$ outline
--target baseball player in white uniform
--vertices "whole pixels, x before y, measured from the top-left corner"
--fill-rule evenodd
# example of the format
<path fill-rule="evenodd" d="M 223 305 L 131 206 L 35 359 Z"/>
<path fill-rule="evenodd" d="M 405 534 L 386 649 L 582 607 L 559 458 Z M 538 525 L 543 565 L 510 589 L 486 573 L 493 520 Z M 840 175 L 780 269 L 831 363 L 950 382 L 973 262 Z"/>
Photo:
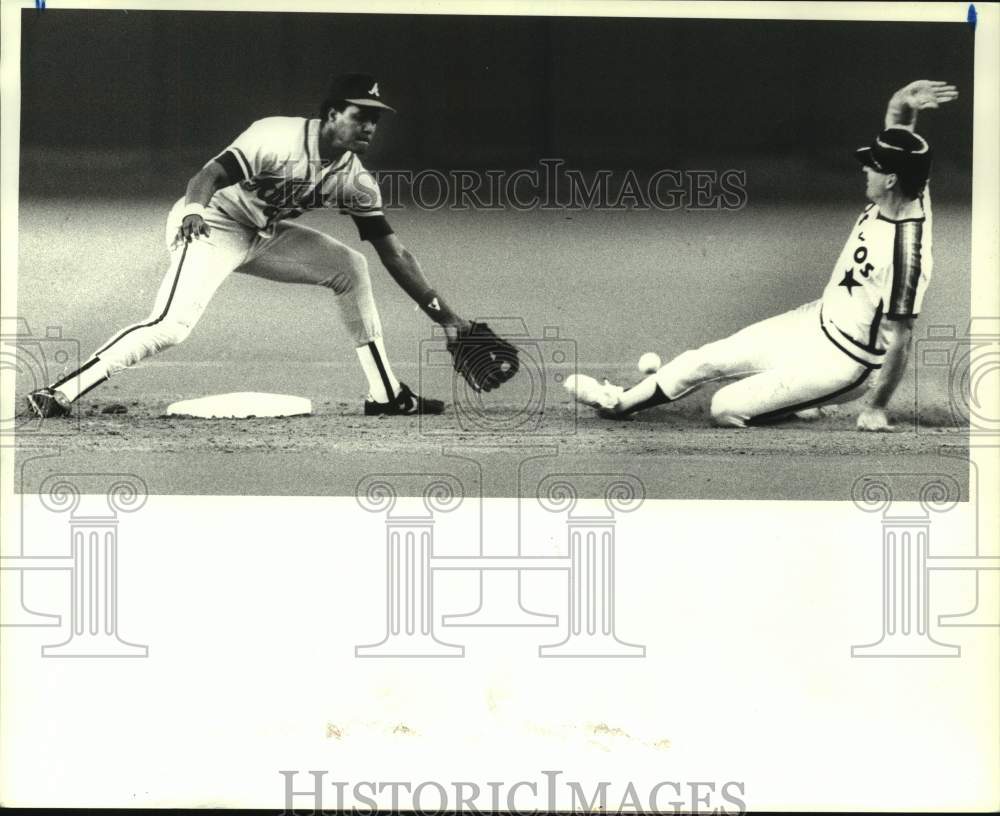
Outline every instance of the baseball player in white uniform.
<path fill-rule="evenodd" d="M 384 216 L 379 188 L 361 162 L 375 132 L 382 111 L 394 109 L 383 103 L 378 82 L 368 74 L 347 74 L 336 78 L 320 110 L 320 118 L 271 117 L 255 121 L 226 149 L 206 164 L 189 182 L 185 196 L 171 208 L 165 231 L 171 262 L 148 318 L 115 334 L 77 370 L 27 397 L 30 409 L 40 417 L 67 415 L 73 402 L 115 374 L 149 356 L 183 341 L 195 326 L 219 286 L 234 271 L 283 282 L 319 285 L 332 291 L 370 387 L 364 407 L 365 415 L 441 414 L 444 402 L 416 395 L 396 378 L 387 356 L 364 255 L 318 231 L 293 222 L 306 210 L 327 206 L 352 216 L 362 240 L 370 241 L 390 275 L 447 334 L 457 370 L 470 380 L 468 348 L 459 348 L 462 338 L 475 330 L 476 350 L 488 335 L 493 353 L 506 345 L 483 325 L 461 319 L 428 284 L 415 257 L 405 248 Z M 477 370 L 475 388 L 489 391 L 517 372 L 516 351 L 509 349 L 502 371 Z M 465 354 L 461 370 L 457 360 Z"/>
<path fill-rule="evenodd" d="M 566 388 L 579 401 L 599 409 L 603 416 L 622 418 L 640 410 L 678 400 L 708 382 L 736 379 L 717 391 L 711 402 L 712 419 L 719 425 L 742 427 L 767 424 L 806 409 L 853 400 L 869 389 L 869 377 L 878 372 L 869 403 L 859 415 L 856 427 L 866 431 L 890 430 L 886 407 L 904 372 L 912 339 L 912 329 L 932 273 L 932 216 L 928 179 L 931 161 L 931 147 L 914 130 L 918 110 L 935 108 L 958 97 L 956 88 L 943 82 L 920 80 L 900 89 L 890 99 L 883 129 L 871 145 L 855 151 L 867 178 L 866 195 L 870 202 L 854 224 L 821 298 L 788 312 L 750 326 L 722 340 L 680 354 L 629 390 L 582 375 L 567 377 Z"/>

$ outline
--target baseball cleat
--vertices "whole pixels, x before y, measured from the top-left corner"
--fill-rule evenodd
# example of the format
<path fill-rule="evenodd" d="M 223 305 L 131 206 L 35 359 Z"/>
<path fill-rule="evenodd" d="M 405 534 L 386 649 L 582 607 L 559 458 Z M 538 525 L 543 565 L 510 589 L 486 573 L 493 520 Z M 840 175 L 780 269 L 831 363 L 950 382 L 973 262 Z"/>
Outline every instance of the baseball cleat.
<path fill-rule="evenodd" d="M 59 417 L 69 415 L 72 410 L 70 401 L 60 392 L 47 387 L 28 394 L 26 399 L 30 412 L 35 416 L 39 418 Z"/>
<path fill-rule="evenodd" d="M 406 384 L 400 383 L 400 391 L 392 401 L 384 403 L 370 400 L 365 400 L 364 411 L 365 416 L 427 415 L 444 413 L 444 402 L 436 399 L 423 397 L 413 393 Z"/>
<path fill-rule="evenodd" d="M 621 397 L 624 392 L 624 388 L 610 383 L 606 380 L 602 383 L 587 375 L 570 375 L 563 385 L 575 400 L 604 412 L 615 414 L 620 410 L 619 406 Z"/>

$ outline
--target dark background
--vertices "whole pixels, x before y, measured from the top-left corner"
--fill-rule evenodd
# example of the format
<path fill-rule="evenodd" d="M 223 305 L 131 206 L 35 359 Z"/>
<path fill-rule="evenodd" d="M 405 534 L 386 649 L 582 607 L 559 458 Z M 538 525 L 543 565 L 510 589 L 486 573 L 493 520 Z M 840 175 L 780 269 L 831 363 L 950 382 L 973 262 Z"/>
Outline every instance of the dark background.
<path fill-rule="evenodd" d="M 968 197 L 971 162 L 973 37 L 965 24 L 438 16 L 55 10 L 22 15 L 22 145 L 29 170 L 45 169 L 46 163 L 93 161 L 99 170 L 85 185 L 122 194 L 115 168 L 153 185 L 166 174 L 173 189 L 254 120 L 269 115 L 314 115 L 332 73 L 362 69 L 378 75 L 383 97 L 400 110 L 381 131 L 366 163 L 376 168 L 532 167 L 540 157 L 558 157 L 577 168 L 749 168 L 764 192 L 778 196 L 820 194 L 855 169 L 845 151 L 869 141 L 880 126 L 887 99 L 896 88 L 916 78 L 946 79 L 962 87 L 962 99 L 926 127 L 939 157 L 935 193 Z M 26 192 L 46 192 L 50 187 L 45 171 L 22 180 Z M 147 180 L 143 170 L 154 164 L 159 171 Z M 773 158 L 789 163 L 787 171 L 774 165 Z M 820 174 L 812 180 L 800 174 L 803 169 Z"/>

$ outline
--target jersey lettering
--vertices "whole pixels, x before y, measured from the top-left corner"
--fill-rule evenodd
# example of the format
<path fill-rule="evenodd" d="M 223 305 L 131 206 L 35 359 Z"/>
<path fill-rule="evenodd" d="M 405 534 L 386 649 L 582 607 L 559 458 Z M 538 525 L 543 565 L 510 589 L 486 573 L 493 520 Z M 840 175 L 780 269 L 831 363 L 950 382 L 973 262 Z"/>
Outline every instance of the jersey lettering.
<path fill-rule="evenodd" d="M 855 223 L 832 272 L 822 298 L 822 320 L 829 336 L 835 337 L 867 362 L 878 365 L 886 350 L 882 335 L 883 321 L 913 316 L 918 313 L 930 276 L 932 263 L 931 246 L 931 215 L 929 191 L 925 191 L 921 204 L 922 217 L 906 219 L 898 222 L 881 215 L 875 205 L 869 205 Z"/>
<path fill-rule="evenodd" d="M 356 155 L 347 152 L 333 165 L 321 162 L 319 152 L 320 121 L 289 117 L 272 117 L 254 122 L 217 160 L 223 163 L 247 167 L 244 181 L 216 192 L 213 201 L 219 200 L 220 208 L 236 220 L 256 229 L 264 229 L 283 219 L 298 217 L 302 212 L 323 207 L 335 207 L 344 213 L 366 217 L 383 215 L 381 193 L 372 176 L 364 168 Z"/>

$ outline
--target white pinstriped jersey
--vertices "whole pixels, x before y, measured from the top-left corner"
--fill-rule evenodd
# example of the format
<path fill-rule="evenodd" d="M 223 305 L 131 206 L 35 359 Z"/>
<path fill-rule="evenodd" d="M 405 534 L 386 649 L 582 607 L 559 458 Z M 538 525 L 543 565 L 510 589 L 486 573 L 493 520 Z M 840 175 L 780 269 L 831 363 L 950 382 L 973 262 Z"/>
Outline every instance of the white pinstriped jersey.
<path fill-rule="evenodd" d="M 320 120 L 295 117 L 269 117 L 256 121 L 214 160 L 225 166 L 231 178 L 238 178 L 239 182 L 216 192 L 210 203 L 236 221 L 264 231 L 278 221 L 299 216 L 305 211 L 322 207 L 337 207 L 341 213 L 358 217 L 383 216 L 381 193 L 373 176 L 362 165 L 357 155 L 349 150 L 334 162 L 323 162 L 319 153 Z"/>
<path fill-rule="evenodd" d="M 826 335 L 846 353 L 865 363 L 880 366 L 886 350 L 883 319 L 914 317 L 918 314 L 932 273 L 932 219 L 929 189 L 925 189 L 918 202 L 921 215 L 896 221 L 886 218 L 874 204 L 868 206 L 854 225 L 822 296 L 821 320 Z"/>

